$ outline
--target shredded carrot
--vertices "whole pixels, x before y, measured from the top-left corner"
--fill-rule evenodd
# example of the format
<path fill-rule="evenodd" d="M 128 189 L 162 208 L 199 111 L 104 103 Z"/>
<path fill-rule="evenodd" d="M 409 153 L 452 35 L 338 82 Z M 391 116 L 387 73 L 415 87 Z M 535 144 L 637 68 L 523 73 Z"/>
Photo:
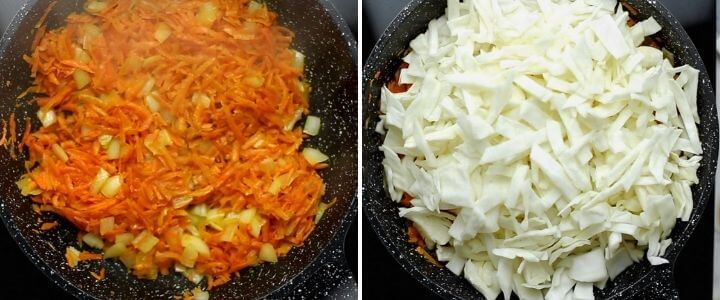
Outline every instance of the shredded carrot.
<path fill-rule="evenodd" d="M 420 246 L 418 246 L 417 248 L 416 246 L 416 251 L 420 254 L 428 261 L 434 265 L 439 267 L 443 267 L 442 266 L 433 256 L 428 253 L 426 249 Z"/>
<path fill-rule="evenodd" d="M 425 241 L 422 236 L 419 232 L 414 226 L 413 224 L 409 224 L 408 227 L 408 241 L 412 244 L 425 248 L 427 248 Z"/>
<path fill-rule="evenodd" d="M 387 83 L 387 87 L 391 92 L 396 93 L 400 93 L 405 92 L 410 89 L 411 85 L 412 84 L 401 84 L 399 83 L 400 79 L 400 71 L 409 67 L 409 64 L 406 62 L 402 62 L 401 64 L 394 74 L 393 78 Z"/>
<path fill-rule="evenodd" d="M 258 254 L 263 244 L 271 244 L 281 257 L 293 246 L 301 245 L 313 229 L 315 212 L 326 187 L 316 171 L 326 165 L 313 166 L 298 152 L 303 136 L 299 128 L 286 129 L 287 124 L 294 124 L 298 113 L 308 114 L 307 84 L 303 82 L 303 69 L 295 61 L 295 52 L 290 49 L 294 33 L 277 24 L 277 15 L 263 6 L 249 5 L 248 0 L 158 1 L 130 1 L 108 0 L 106 8 L 99 12 L 71 14 L 66 20 L 66 26 L 43 33 L 31 55 L 25 56 L 35 80 L 34 92 L 43 92 L 33 99 L 44 113 L 55 114 L 42 127 L 23 135 L 22 144 L 27 148 L 30 183 L 42 192 L 31 199 L 40 205 L 37 211 L 51 211 L 67 219 L 81 230 L 102 238 L 106 249 L 119 242 L 115 238 L 128 233 L 132 238 L 119 259 L 140 278 L 153 278 L 179 266 L 212 279 L 213 287 L 227 282 L 233 273 L 262 262 Z M 200 238 L 209 251 L 198 254 L 200 248 L 188 246 L 187 235 Z M 201 10 L 209 4 L 216 8 L 215 20 L 200 19 Z M 242 212 L 254 212 L 251 224 L 234 222 Z M 79 260 L 101 259 L 102 255 L 82 251 Z M 113 178 L 95 181 L 101 169 Z M 202 213 L 207 211 L 220 218 L 216 220 Z M 10 140 L 14 134 L 14 124 L 10 123 Z M 166 30 L 158 33 L 161 22 Z M 106 227 L 101 235 L 103 221 Z"/>
<path fill-rule="evenodd" d="M 56 5 L 57 5 L 58 1 L 51 1 L 48 5 L 39 19 L 35 26 L 36 29 L 43 25 L 46 21 L 48 16 Z"/>
<path fill-rule="evenodd" d="M 10 153 L 11 158 L 16 159 L 17 159 L 16 148 L 17 134 L 17 130 L 15 114 L 14 112 L 10 114 L 9 123 L 9 138 L 7 139 L 6 148 L 8 148 Z"/>
<path fill-rule="evenodd" d="M 3 119 L 2 121 L 3 123 L 2 136 L 0 139 L 0 146 L 7 147 L 8 142 L 7 137 L 7 124 L 6 120 Z"/>
<path fill-rule="evenodd" d="M 210 290 L 215 287 L 222 285 L 226 283 L 231 279 L 229 274 L 224 274 L 224 275 L 216 277 L 217 278 L 210 277 L 208 281 L 208 290 Z"/>
<path fill-rule="evenodd" d="M 50 230 L 54 228 L 59 224 L 55 221 L 51 222 L 46 222 L 41 225 L 40 230 L 45 231 L 46 231 Z"/>
<path fill-rule="evenodd" d="M 90 273 L 92 277 L 96 279 L 96 281 L 102 281 L 105 277 L 105 268 L 101 268 L 99 272 L 97 273 L 91 271 Z"/>
<path fill-rule="evenodd" d="M 402 198 L 401 199 L 400 204 L 404 207 L 408 207 L 408 208 L 412 206 L 411 201 L 412 199 L 413 201 L 413 197 L 406 193 L 404 193 Z"/>
<path fill-rule="evenodd" d="M 103 257 L 103 255 L 101 254 L 84 251 L 81 251 L 79 255 L 79 259 L 80 261 L 89 260 L 101 260 Z"/>

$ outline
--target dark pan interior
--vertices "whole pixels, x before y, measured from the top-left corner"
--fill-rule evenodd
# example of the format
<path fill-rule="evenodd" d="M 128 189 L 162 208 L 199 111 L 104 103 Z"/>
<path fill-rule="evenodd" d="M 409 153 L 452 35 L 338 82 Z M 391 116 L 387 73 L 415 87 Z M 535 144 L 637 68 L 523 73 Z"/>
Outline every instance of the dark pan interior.
<path fill-rule="evenodd" d="M 245 270 L 228 283 L 212 290 L 212 298 L 227 299 L 271 297 L 278 298 L 283 296 L 273 293 L 282 287 L 282 293 L 289 291 L 287 284 L 301 273 L 306 277 L 319 268 L 320 258 L 329 247 L 329 243 L 345 226 L 355 204 L 357 185 L 357 94 L 356 45 L 350 32 L 328 0 L 271 0 L 266 2 L 279 15 L 280 23 L 294 31 L 297 36 L 293 47 L 306 54 L 306 75 L 312 85 L 311 112 L 322 119 L 322 130 L 318 136 L 308 139 L 306 143 L 321 150 L 330 156 L 330 167 L 320 172 L 327 185 L 325 200 L 337 198 L 337 204 L 327 211 L 322 220 L 302 247 L 297 247 L 275 264 L 266 264 Z M 38 268 L 63 289 L 80 298 L 120 299 L 169 298 L 193 286 L 180 275 L 161 276 L 155 281 L 135 279 L 117 260 L 84 262 L 75 269 L 69 269 L 64 258 L 65 248 L 76 243 L 76 229 L 67 222 L 60 220 L 61 225 L 50 231 L 37 233 L 41 220 L 55 220 L 59 218 L 50 214 L 39 216 L 32 210 L 30 199 L 20 196 L 14 183 L 23 172 L 23 159 L 13 160 L 5 149 L 0 149 L 0 214 L 6 227 L 21 249 Z M 0 117 L 7 119 L 11 113 L 15 112 L 21 126 L 25 117 L 33 118 L 37 108 L 26 103 L 31 97 L 16 99 L 19 94 L 31 85 L 29 66 L 22 60 L 22 54 L 29 54 L 35 25 L 51 0 L 34 0 L 27 3 L 13 21 L 0 43 Z M 69 13 L 81 10 L 82 0 L 61 0 L 48 17 L 49 28 L 58 28 Z M 97 283 L 90 275 L 90 271 L 98 271 L 103 266 L 106 270 L 106 279 Z M 298 280 L 293 280 L 291 284 L 303 284 Z"/>
<path fill-rule="evenodd" d="M 430 20 L 440 17 L 445 13 L 446 0 L 415 0 L 402 10 L 385 32 L 369 57 L 363 71 L 363 169 L 363 208 L 371 226 L 393 257 L 415 278 L 435 293 L 449 299 L 473 299 L 484 298 L 464 278 L 455 275 L 447 269 L 437 267 L 425 260 L 408 242 L 405 221 L 398 216 L 397 205 L 387 196 L 383 182 L 382 153 L 378 149 L 382 142 L 383 137 L 374 131 L 378 118 L 381 86 L 389 79 L 398 67 L 410 41 L 419 34 L 425 31 Z M 704 152 L 698 174 L 700 183 L 692 188 L 694 199 L 694 208 L 689 222 L 678 222 L 670 236 L 673 242 L 668 248 L 665 256 L 673 263 L 695 228 L 712 194 L 718 146 L 718 126 L 714 95 L 707 72 L 695 47 L 679 23 L 658 1 L 628 0 L 627 3 L 638 9 L 640 20 L 653 16 L 664 28 L 658 35 L 666 42 L 666 47 L 676 56 L 676 64 L 688 64 L 700 70 L 698 93 L 698 109 L 701 120 L 699 130 Z M 672 264 L 653 267 L 645 260 L 631 266 L 603 289 L 594 291 L 597 298 L 627 298 L 654 284 L 651 294 L 658 299 L 668 299 L 666 293 L 673 293 Z"/>

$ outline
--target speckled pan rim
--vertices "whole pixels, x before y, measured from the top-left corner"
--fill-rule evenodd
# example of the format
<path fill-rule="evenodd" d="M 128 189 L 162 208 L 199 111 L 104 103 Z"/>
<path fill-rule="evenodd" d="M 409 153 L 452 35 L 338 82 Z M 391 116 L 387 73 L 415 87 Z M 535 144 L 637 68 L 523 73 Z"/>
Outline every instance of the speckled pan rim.
<path fill-rule="evenodd" d="M 287 283 L 279 286 L 268 293 L 266 297 L 282 297 L 282 292 L 287 292 L 291 290 L 291 285 L 303 284 L 306 279 L 320 268 L 320 264 L 323 257 L 331 255 L 329 250 L 339 247 L 345 251 L 341 246 L 335 245 L 332 241 L 343 243 L 352 222 L 352 218 L 356 215 L 358 197 L 356 188 L 355 196 L 351 202 L 349 207 L 342 218 L 336 231 L 329 238 L 328 243 L 322 251 L 307 265 L 293 277 L 288 279 Z M 28 259 L 51 281 L 66 292 L 79 299 L 99 299 L 72 284 L 58 272 L 54 272 L 51 267 L 43 260 L 39 258 L 35 251 L 22 236 L 16 224 L 9 219 L 0 217 L 8 233 Z M 345 40 L 357 68 L 357 43 L 347 23 L 330 0 L 316 0 L 327 12 Z M 27 0 L 21 7 L 4 30 L 0 40 L 0 53 L 5 53 L 12 41 L 10 37 L 15 35 L 19 25 L 26 16 L 31 8 L 36 4 L 38 0 Z M 337 238 L 340 234 L 344 238 Z M 304 279 L 298 281 L 294 279 Z"/>
<path fill-rule="evenodd" d="M 51 271 L 52 268 L 44 261 L 38 257 L 35 251 L 22 236 L 17 225 L 8 218 L 4 218 L 0 217 L 5 226 L 6 230 L 28 259 L 50 280 L 59 287 L 79 299 L 97 299 L 87 294 L 64 278 L 59 274 Z M 36 0 L 27 0 L 21 7 L 5 29 L 0 42 L 0 53 L 5 53 L 12 42 L 10 37 L 14 36 L 18 29 L 19 25 L 29 12 L 30 8 L 34 6 L 37 2 Z"/>
<path fill-rule="evenodd" d="M 390 24 L 384 31 L 381 37 L 373 48 L 363 68 L 362 87 L 362 93 L 363 99 L 370 99 L 369 82 L 382 61 L 379 54 L 384 52 L 395 32 L 405 23 L 408 16 L 414 13 L 422 3 L 434 0 L 411 0 L 396 16 Z M 430 278 L 408 259 L 402 256 L 404 249 L 398 244 L 380 239 L 391 255 L 402 267 L 408 273 L 427 288 L 439 296 L 448 299 L 459 299 L 458 297 L 439 283 Z M 705 191 L 692 200 L 700 199 L 699 205 L 692 214 L 688 223 L 680 235 L 682 239 L 674 252 L 673 256 L 669 258 L 673 267 L 678 256 L 697 226 L 698 221 L 705 209 L 712 191 Z M 690 56 L 699 63 L 695 66 L 700 72 L 700 85 L 702 80 L 709 78 L 704 64 L 694 44 L 682 26 L 674 26 L 673 28 L 663 29 L 676 32 L 682 42 L 687 44 L 691 50 Z M 631 297 L 647 286 L 646 280 L 656 272 L 651 270 L 640 277 L 626 288 L 620 291 L 621 297 Z M 382 221 L 373 214 L 368 212 L 367 204 L 363 201 L 363 211 L 376 235 L 382 237 L 387 236 L 387 232 Z M 675 17 L 666 7 L 656 0 L 638 0 L 645 2 L 662 15 L 666 16 L 670 22 L 680 25 Z M 713 164 L 717 159 L 717 145 L 711 148 L 715 150 L 711 155 Z M 363 109 L 362 120 L 370 118 Z M 369 179 L 363 176 L 363 190 L 365 189 L 366 183 Z M 709 97 L 715 98 L 711 85 Z M 646 283 L 640 290 L 636 285 L 640 283 Z M 366 163 L 363 152 L 363 168 Z M 363 131 L 372 129 L 362 128 Z M 673 241 L 674 245 L 678 241 Z"/>

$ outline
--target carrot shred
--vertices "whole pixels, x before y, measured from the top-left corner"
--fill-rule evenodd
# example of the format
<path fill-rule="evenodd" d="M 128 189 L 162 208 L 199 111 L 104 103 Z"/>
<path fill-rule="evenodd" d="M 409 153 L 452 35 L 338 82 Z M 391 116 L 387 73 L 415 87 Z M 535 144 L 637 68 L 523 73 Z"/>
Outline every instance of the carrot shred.
<path fill-rule="evenodd" d="M 92 271 L 90 273 L 93 278 L 95 278 L 96 281 L 102 281 L 105 277 L 105 269 L 103 266 L 98 273 L 96 273 Z"/>
<path fill-rule="evenodd" d="M 406 193 L 404 193 L 402 198 L 401 199 L 400 204 L 404 207 L 408 208 L 412 206 L 411 201 L 412 199 L 413 201 L 413 197 Z"/>
<path fill-rule="evenodd" d="M 0 146 L 2 146 L 6 147 L 8 143 L 7 136 L 7 124 L 6 120 L 3 119 L 2 121 L 3 123 L 2 136 L 0 139 Z"/>
<path fill-rule="evenodd" d="M 443 267 L 442 266 L 432 255 L 430 255 L 424 247 L 418 246 L 417 248 L 416 246 L 416 251 L 420 254 L 428 261 L 434 265 L 439 267 Z"/>
<path fill-rule="evenodd" d="M 81 251 L 79 255 L 79 259 L 80 261 L 89 260 L 101 260 L 103 257 L 103 255 L 98 253 L 94 253 L 85 251 Z"/>
<path fill-rule="evenodd" d="M 16 149 L 17 133 L 17 126 L 16 121 L 15 114 L 14 112 L 10 114 L 8 126 L 9 124 L 9 137 L 6 144 L 6 148 L 8 148 L 10 153 L 11 158 L 16 159 L 17 159 Z"/>
<path fill-rule="evenodd" d="M 37 42 L 30 55 L 23 57 L 30 66 L 35 85 L 28 92 L 43 92 L 32 99 L 46 113 L 53 112 L 55 121 L 32 131 L 27 118 L 21 143 L 27 150 L 27 175 L 42 193 L 31 198 L 38 206 L 36 211 L 54 212 L 68 220 L 85 233 L 91 233 L 104 240 L 105 250 L 113 245 L 117 236 L 128 233 L 134 238 L 120 258 L 138 277 L 153 279 L 183 264 L 185 249 L 182 240 L 187 235 L 199 237 L 209 250 L 190 264 L 192 272 L 210 278 L 211 288 L 226 283 L 236 271 L 262 263 L 257 254 L 263 244 L 271 244 L 282 257 L 292 246 L 301 246 L 314 227 L 314 217 L 326 187 L 318 173 L 326 164 L 312 165 L 298 152 L 304 136 L 299 128 L 285 129 L 296 117 L 296 112 L 309 113 L 308 88 L 290 47 L 294 37 L 291 31 L 277 24 L 277 16 L 266 7 L 249 9 L 247 0 L 159 1 L 130 1 L 108 0 L 106 9 L 100 12 L 72 14 L 66 18 L 66 26 L 44 32 L 44 21 L 39 24 Z M 219 16 L 207 27 L 197 20 L 197 12 L 204 3 L 213 3 Z M 232 223 L 230 216 L 253 210 L 256 214 L 256 226 Z M 92 187 L 101 169 L 117 179 L 115 189 L 106 180 L 93 192 Z M 227 218 L 214 221 L 193 211 L 198 206 Z M 169 37 L 161 41 L 155 37 L 161 21 L 170 29 Z M 7 143 L 16 143 L 14 116 L 9 121 Z M 102 259 L 102 254 L 81 252 L 78 260 Z"/>
<path fill-rule="evenodd" d="M 46 21 L 48 16 L 54 7 L 57 5 L 58 1 L 53 1 L 48 4 L 48 5 L 39 19 L 35 26 L 36 29 L 43 25 Z"/>
<path fill-rule="evenodd" d="M 414 226 L 414 225 L 410 224 L 409 226 L 408 224 L 408 237 L 409 237 L 408 241 L 412 244 L 425 248 L 427 248 L 425 242 L 425 241 L 419 232 Z"/>
<path fill-rule="evenodd" d="M 51 229 L 55 228 L 58 224 L 58 222 L 54 221 L 52 222 L 46 222 L 41 225 L 40 230 L 45 231 L 51 230 Z"/>

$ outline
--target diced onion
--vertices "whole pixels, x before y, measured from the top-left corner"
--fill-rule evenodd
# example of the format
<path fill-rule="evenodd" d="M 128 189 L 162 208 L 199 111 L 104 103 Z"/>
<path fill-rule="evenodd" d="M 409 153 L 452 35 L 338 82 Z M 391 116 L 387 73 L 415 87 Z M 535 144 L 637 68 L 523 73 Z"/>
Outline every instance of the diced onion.
<path fill-rule="evenodd" d="M 293 65 L 294 67 L 302 70 L 303 68 L 304 70 L 305 62 L 305 55 L 298 51 L 293 50 L 294 54 Z"/>
<path fill-rule="evenodd" d="M 220 238 L 221 241 L 228 242 L 232 241 L 238 228 L 237 225 L 229 225 L 224 229 L 222 234 Z"/>
<path fill-rule="evenodd" d="M 160 106 L 159 102 L 155 99 L 155 97 L 151 95 L 147 95 L 146 97 L 145 95 L 145 103 L 148 108 L 151 112 L 157 112 L 160 110 Z"/>
<path fill-rule="evenodd" d="M 263 5 L 260 3 L 256 1 L 250 1 L 248 4 L 248 11 L 251 13 L 255 13 L 259 11 L 259 10 L 263 8 Z"/>
<path fill-rule="evenodd" d="M 144 96 L 150 95 L 153 90 L 156 80 L 152 77 L 150 77 L 145 83 L 141 91 L 142 95 L 146 95 Z"/>
<path fill-rule="evenodd" d="M 191 99 L 191 100 L 194 104 L 199 105 L 204 108 L 209 108 L 211 103 L 211 99 L 210 98 L 207 94 L 203 93 L 194 93 Z"/>
<path fill-rule="evenodd" d="M 321 119 L 315 116 L 308 116 L 306 119 L 305 124 L 303 130 L 303 132 L 309 135 L 314 136 L 318 134 L 321 126 Z"/>
<path fill-rule="evenodd" d="M 41 190 L 40 190 L 35 182 L 26 174 L 21 176 L 20 180 L 17 181 L 16 184 L 20 190 L 21 194 L 21 195 L 25 196 L 32 195 L 37 195 L 41 194 Z"/>
<path fill-rule="evenodd" d="M 286 176 L 276 176 L 271 183 L 268 188 L 268 192 L 273 195 L 277 195 L 282 189 L 285 186 Z"/>
<path fill-rule="evenodd" d="M 165 146 L 171 145 L 173 143 L 170 135 L 167 130 L 163 129 L 161 129 L 158 133 L 158 143 L 164 147 Z"/>
<path fill-rule="evenodd" d="M 67 154 L 61 146 L 57 144 L 54 144 L 51 146 L 53 154 L 58 157 L 58 158 L 64 162 L 66 162 L 70 159 L 69 158 Z"/>
<path fill-rule="evenodd" d="M 91 82 L 91 78 L 89 73 L 81 69 L 76 69 L 74 73 L 73 72 L 73 77 L 75 81 L 77 89 L 82 89 L 86 86 Z"/>
<path fill-rule="evenodd" d="M 75 58 L 76 60 L 86 64 L 90 62 L 91 60 L 91 58 L 87 52 L 81 48 L 76 46 L 74 46 Z"/>
<path fill-rule="evenodd" d="M 196 16 L 196 18 L 201 25 L 208 27 L 212 26 L 214 22 L 218 19 L 219 15 L 218 9 L 213 3 L 207 2 L 200 6 L 199 10 Z"/>
<path fill-rule="evenodd" d="M 182 196 L 173 200 L 173 207 L 177 209 L 184 207 L 191 203 L 193 201 L 193 197 L 187 196 Z"/>
<path fill-rule="evenodd" d="M 190 224 L 186 229 L 189 233 L 195 236 L 199 236 L 200 235 L 199 231 L 195 225 Z"/>
<path fill-rule="evenodd" d="M 100 249 L 104 248 L 104 243 L 102 239 L 96 235 L 91 233 L 85 233 L 87 234 L 83 235 L 82 241 L 89 246 L 94 247 L 92 248 Z"/>
<path fill-rule="evenodd" d="M 142 231 L 132 242 L 133 246 L 139 250 L 143 253 L 147 253 L 154 248 L 159 241 L 159 239 L 153 235 L 153 234 L 146 230 Z"/>
<path fill-rule="evenodd" d="M 98 141 L 103 148 L 107 148 L 112 140 L 113 140 L 113 136 L 105 134 L 98 137 Z"/>
<path fill-rule="evenodd" d="M 243 224 L 250 224 L 255 217 L 256 213 L 256 209 L 254 208 L 249 208 L 240 212 L 239 217 L 239 222 Z"/>
<path fill-rule="evenodd" d="M 80 28 L 81 37 L 80 42 L 84 49 L 88 49 L 88 43 L 93 40 L 101 36 L 102 36 L 102 29 L 96 25 L 92 24 L 83 24 Z"/>
<path fill-rule="evenodd" d="M 134 239 L 135 238 L 132 233 L 124 233 L 115 236 L 115 243 L 119 243 L 127 245 L 131 243 Z"/>
<path fill-rule="evenodd" d="M 174 267 L 174 271 L 179 273 L 183 273 L 187 271 L 188 269 L 184 266 L 180 264 L 175 264 Z"/>
<path fill-rule="evenodd" d="M 99 231 L 102 236 L 103 235 L 113 230 L 114 226 L 114 217 L 109 217 L 103 218 L 100 220 Z"/>
<path fill-rule="evenodd" d="M 288 131 L 292 130 L 295 126 L 295 125 L 301 118 L 303 113 L 302 109 L 299 109 L 295 111 L 295 112 L 292 119 L 287 123 L 285 125 L 283 129 L 284 131 Z"/>
<path fill-rule="evenodd" d="M 110 247 L 104 250 L 103 257 L 104 259 L 119 257 L 128 251 L 127 250 L 126 244 L 120 243 L 115 243 Z"/>
<path fill-rule="evenodd" d="M 78 264 L 80 260 L 79 258 L 80 252 L 80 251 L 71 246 L 66 248 L 66 252 L 65 256 L 67 261 L 67 263 L 71 268 L 75 268 Z"/>
<path fill-rule="evenodd" d="M 129 250 L 126 251 L 120 254 L 119 258 L 120 260 L 126 268 L 130 269 L 134 267 L 136 262 L 137 254 L 136 252 Z"/>
<path fill-rule="evenodd" d="M 37 117 L 41 122 L 43 126 L 44 127 L 48 127 L 52 125 L 56 122 L 56 115 L 54 111 L 52 110 L 43 111 L 45 110 L 39 110 L 37 113 Z"/>
<path fill-rule="evenodd" d="M 297 83 L 299 91 L 300 91 L 303 98 L 304 99 L 308 99 L 310 95 L 311 88 L 309 84 L 305 81 L 299 80 L 297 80 Z"/>
<path fill-rule="evenodd" d="M 119 139 L 115 138 L 114 137 L 108 145 L 107 150 L 107 155 L 108 159 L 113 160 L 120 158 L 121 143 Z"/>
<path fill-rule="evenodd" d="M 252 220 L 250 224 L 250 232 L 253 237 L 259 237 L 263 224 L 264 226 L 265 220 L 258 216 L 257 214 Z"/>
<path fill-rule="evenodd" d="M 161 129 L 155 134 L 150 135 L 146 136 L 143 142 L 146 147 L 155 155 L 165 152 L 166 147 L 172 144 L 172 138 L 166 129 Z"/>
<path fill-rule="evenodd" d="M 159 42 L 162 43 L 169 38 L 172 33 L 172 29 L 165 23 L 159 23 L 154 34 L 155 39 Z"/>
<path fill-rule="evenodd" d="M 107 2 L 103 1 L 89 1 L 86 6 L 85 10 L 90 13 L 99 13 L 103 11 L 107 8 Z"/>
<path fill-rule="evenodd" d="M 193 235 L 183 234 L 181 238 L 181 243 L 183 247 L 191 249 L 195 251 L 202 256 L 210 256 L 210 251 L 206 243 L 202 239 L 198 237 Z"/>
<path fill-rule="evenodd" d="M 93 182 L 92 182 L 90 190 L 92 194 L 98 194 L 101 190 L 110 176 L 110 175 L 107 171 L 102 168 L 100 168 Z"/>
<path fill-rule="evenodd" d="M 111 198 L 115 196 L 120 192 L 120 188 L 122 184 L 122 178 L 120 175 L 116 175 L 107 179 L 105 183 L 102 187 L 101 189 L 101 193 L 105 196 L 109 198 Z"/>
<path fill-rule="evenodd" d="M 197 290 L 193 290 L 193 299 L 196 300 L 209 300 L 210 297 L 209 292 L 200 290 L 199 289 Z"/>
<path fill-rule="evenodd" d="M 278 261 L 277 255 L 275 250 L 272 244 L 266 243 L 264 243 L 261 247 L 259 251 L 258 257 L 262 260 L 268 262 L 274 263 Z"/>
<path fill-rule="evenodd" d="M 183 253 L 180 260 L 180 263 L 185 266 L 190 268 L 194 267 L 194 265 L 198 257 L 198 253 L 194 248 L 186 247 L 183 249 Z"/>
<path fill-rule="evenodd" d="M 190 209 L 190 213 L 194 215 L 202 217 L 206 217 L 208 213 L 208 209 L 206 204 L 202 203 L 194 206 Z"/>
<path fill-rule="evenodd" d="M 320 202 L 318 205 L 314 221 L 315 224 L 319 223 L 323 216 L 325 212 L 329 205 L 323 202 Z"/>
<path fill-rule="evenodd" d="M 206 221 L 208 226 L 209 226 L 213 229 L 220 231 L 224 229 L 223 228 L 220 224 L 225 218 L 225 214 L 219 211 L 221 210 L 218 209 L 211 209 L 206 217 Z"/>
<path fill-rule="evenodd" d="M 202 280 L 204 278 L 200 273 L 193 269 L 189 269 L 186 273 L 186 278 L 187 278 L 192 282 L 196 284 L 199 284 Z"/>
<path fill-rule="evenodd" d="M 303 157 L 312 165 L 327 161 L 329 157 L 318 150 L 313 148 L 304 148 L 302 152 Z"/>

